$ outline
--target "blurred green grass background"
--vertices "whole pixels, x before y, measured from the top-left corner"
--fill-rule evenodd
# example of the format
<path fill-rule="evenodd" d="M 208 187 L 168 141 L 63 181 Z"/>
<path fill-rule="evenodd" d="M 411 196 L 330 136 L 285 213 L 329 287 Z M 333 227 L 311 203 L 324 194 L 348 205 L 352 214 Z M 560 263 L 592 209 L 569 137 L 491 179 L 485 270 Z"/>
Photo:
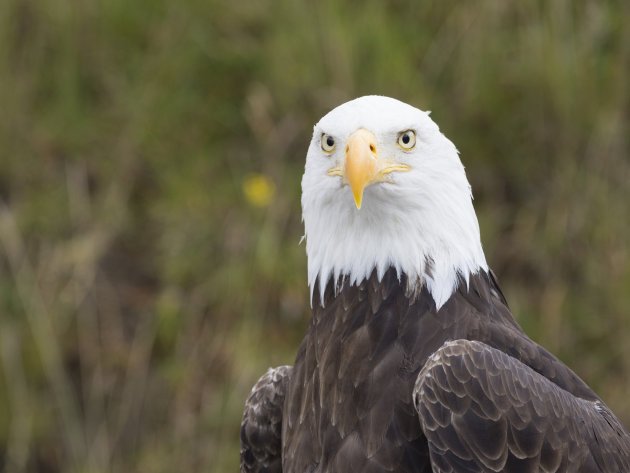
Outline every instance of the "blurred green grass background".
<path fill-rule="evenodd" d="M 427 110 L 458 147 L 472 185 L 487 259 L 498 275 L 516 317 L 532 337 L 571 365 L 630 426 L 630 25 L 630 3 L 619 1 L 366 1 L 243 0 L 127 1 L 4 0 L 0 5 L 0 461 L 5 472 L 108 472 L 237 471 L 241 407 L 251 386 L 269 365 L 291 364 L 310 314 L 299 200 L 301 174 L 312 125 L 328 110 L 348 99 L 367 94 L 387 94 Z"/>

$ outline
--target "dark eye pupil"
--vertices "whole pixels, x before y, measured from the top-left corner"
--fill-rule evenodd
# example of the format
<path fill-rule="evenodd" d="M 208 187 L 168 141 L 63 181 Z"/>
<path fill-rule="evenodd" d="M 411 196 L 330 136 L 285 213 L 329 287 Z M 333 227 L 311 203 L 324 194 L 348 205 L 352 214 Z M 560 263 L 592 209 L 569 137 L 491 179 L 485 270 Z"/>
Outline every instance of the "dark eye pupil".
<path fill-rule="evenodd" d="M 408 134 L 404 134 L 402 137 L 402 140 L 404 144 L 408 144 L 410 142 L 410 138 Z"/>
<path fill-rule="evenodd" d="M 330 147 L 332 147 L 334 144 L 334 139 L 332 137 L 328 137 L 326 140 L 326 144 Z"/>

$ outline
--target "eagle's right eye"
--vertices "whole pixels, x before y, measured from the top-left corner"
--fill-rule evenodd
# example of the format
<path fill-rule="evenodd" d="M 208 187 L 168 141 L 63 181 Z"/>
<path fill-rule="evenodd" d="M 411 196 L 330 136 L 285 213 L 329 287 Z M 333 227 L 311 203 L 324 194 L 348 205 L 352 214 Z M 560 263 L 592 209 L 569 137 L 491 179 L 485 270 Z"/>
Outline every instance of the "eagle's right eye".
<path fill-rule="evenodd" d="M 331 153 L 335 148 L 335 142 L 334 138 L 330 135 L 323 133 L 322 132 L 321 141 L 321 147 L 323 151 L 327 153 Z"/>

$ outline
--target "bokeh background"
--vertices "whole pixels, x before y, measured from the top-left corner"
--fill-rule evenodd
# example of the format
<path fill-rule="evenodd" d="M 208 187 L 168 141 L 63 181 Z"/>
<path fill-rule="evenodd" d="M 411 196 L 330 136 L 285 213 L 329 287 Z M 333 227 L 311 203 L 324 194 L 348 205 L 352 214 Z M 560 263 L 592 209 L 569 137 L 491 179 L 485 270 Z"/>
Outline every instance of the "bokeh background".
<path fill-rule="evenodd" d="M 5 472 L 226 472 L 238 469 L 238 434 L 242 406 L 252 384 L 270 365 L 291 364 L 310 314 L 299 199 L 304 158 L 313 125 L 329 108 L 364 94 L 387 94 L 427 110 L 459 149 L 473 188 L 487 259 L 497 273 L 515 315 L 529 334 L 576 370 L 630 426 L 630 2 L 618 1 L 445 1 L 168 0 L 3 0 L 0 4 L 0 465 Z"/>

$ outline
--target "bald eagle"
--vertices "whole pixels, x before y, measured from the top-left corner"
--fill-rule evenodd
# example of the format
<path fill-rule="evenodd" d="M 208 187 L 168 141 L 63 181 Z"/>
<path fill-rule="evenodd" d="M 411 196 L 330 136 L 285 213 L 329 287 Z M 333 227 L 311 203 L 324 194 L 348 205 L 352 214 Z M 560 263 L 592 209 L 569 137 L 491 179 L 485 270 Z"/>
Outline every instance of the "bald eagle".
<path fill-rule="evenodd" d="M 455 146 L 442 134 L 427 113 L 392 98 L 368 95 L 343 104 L 325 115 L 314 128 L 302 181 L 302 205 L 312 309 L 312 318 L 293 365 L 271 369 L 255 384 L 246 403 L 241 429 L 241 471 L 298 473 L 401 472 L 630 472 L 630 434 L 597 395 L 560 360 L 528 338 L 513 317 L 494 276 L 486 263 L 469 185 Z"/>

